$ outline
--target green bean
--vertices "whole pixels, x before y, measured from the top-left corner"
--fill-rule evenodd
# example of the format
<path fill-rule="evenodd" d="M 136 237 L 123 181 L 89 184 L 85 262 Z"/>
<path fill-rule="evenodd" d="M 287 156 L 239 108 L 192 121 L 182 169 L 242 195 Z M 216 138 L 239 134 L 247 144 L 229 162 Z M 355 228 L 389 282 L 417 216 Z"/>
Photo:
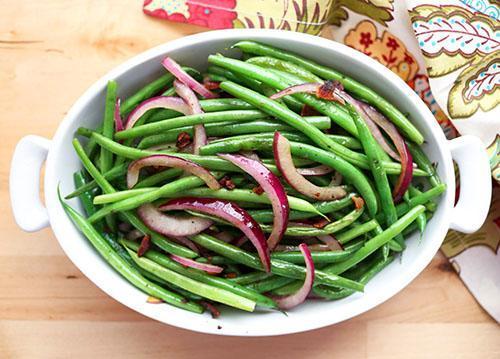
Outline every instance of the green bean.
<path fill-rule="evenodd" d="M 228 190 L 226 189 L 213 190 L 209 188 L 205 188 L 180 189 L 178 193 L 165 194 L 165 198 L 171 195 L 177 197 L 181 196 L 204 197 L 223 199 L 231 201 L 239 201 L 268 204 L 272 204 L 269 198 L 265 193 L 259 195 L 253 192 L 253 190 L 237 189 Z M 290 208 L 301 211 L 313 213 L 320 216 L 322 214 L 310 203 L 302 199 L 291 196 L 287 196 Z"/>
<path fill-rule="evenodd" d="M 169 194 L 179 193 L 183 189 L 187 189 L 200 186 L 204 184 L 203 180 L 195 176 L 188 176 L 166 184 L 153 190 L 128 198 L 113 203 L 102 208 L 88 219 L 91 223 L 111 213 L 126 211 L 136 208 L 146 203 L 150 203 Z"/>
<path fill-rule="evenodd" d="M 164 245 L 162 249 L 170 253 L 190 258 L 196 257 L 198 255 L 191 250 L 168 240 L 161 235 L 151 230 L 131 212 L 123 212 L 121 213 L 128 222 L 142 233 L 150 235 L 152 241 L 155 245 L 160 240 L 164 240 Z M 104 177 L 90 160 L 87 156 L 84 150 L 78 140 L 74 138 L 73 142 L 73 146 L 83 165 L 90 175 L 99 185 L 102 190 L 106 193 L 111 193 L 116 192 L 114 188 Z"/>
<path fill-rule="evenodd" d="M 170 179 L 177 177 L 182 174 L 182 170 L 177 168 L 171 168 L 159 172 L 152 175 L 143 179 L 137 183 L 134 187 L 136 189 L 151 187 L 155 185 L 163 182 Z"/>
<path fill-rule="evenodd" d="M 412 143 L 408 142 L 407 145 L 409 149 L 414 161 L 420 168 L 429 173 L 430 176 L 429 179 L 432 185 L 432 186 L 436 186 L 442 183 L 437 173 L 435 166 L 432 164 L 427 156 L 420 147 Z"/>
<path fill-rule="evenodd" d="M 105 147 L 112 152 L 121 156 L 131 159 L 137 159 L 151 155 L 164 154 L 169 154 L 192 161 L 210 170 L 217 170 L 237 172 L 243 172 L 241 169 L 227 161 L 215 156 L 201 156 L 184 153 L 173 153 L 166 151 L 148 151 L 122 145 L 114 141 L 110 140 L 99 134 L 88 129 L 80 128 L 78 131 L 79 134 L 93 138 L 95 138 L 98 144 Z M 272 165 L 263 161 L 266 166 L 274 173 L 278 172 L 275 165 Z"/>
<path fill-rule="evenodd" d="M 338 242 L 343 245 L 343 244 L 347 243 L 353 239 L 358 237 L 363 234 L 370 232 L 378 226 L 378 222 L 374 219 L 370 220 L 370 221 L 357 225 L 350 229 L 336 235 L 335 237 Z"/>
<path fill-rule="evenodd" d="M 133 197 L 137 195 L 146 193 L 159 188 L 157 187 L 148 187 L 144 188 L 132 189 L 127 190 L 119 191 L 112 193 L 95 196 L 94 201 L 94 205 L 100 205 L 118 202 L 119 201 Z"/>
<path fill-rule="evenodd" d="M 288 225 L 285 232 L 285 235 L 290 236 L 317 236 L 328 235 L 339 231 L 345 228 L 350 225 L 360 217 L 363 212 L 364 208 L 363 207 L 359 209 L 355 209 L 349 213 L 345 216 L 334 222 L 329 223 L 325 227 L 321 228 L 310 227 L 292 226 Z M 271 225 L 261 225 L 262 230 L 267 233 L 269 233 L 273 230 Z"/>
<path fill-rule="evenodd" d="M 99 186 L 95 180 L 92 180 L 76 187 L 76 190 L 71 193 L 64 198 L 67 200 L 79 196 L 84 193 L 99 187 Z M 114 167 L 108 171 L 102 174 L 102 175 L 106 180 L 111 181 L 123 175 L 127 172 L 128 164 L 122 164 L 122 165 Z"/>
<path fill-rule="evenodd" d="M 291 80 L 292 75 L 285 79 L 286 75 L 274 70 L 266 69 L 252 64 L 218 55 L 210 55 L 208 59 L 210 62 L 260 81 L 279 90 L 287 88 L 294 84 Z M 322 113 L 327 115 L 340 126 L 353 135 L 357 135 L 355 127 L 353 125 L 352 120 L 344 109 L 337 104 L 321 100 L 312 95 L 299 93 L 292 96 L 310 106 Z M 304 83 L 300 78 L 296 81 L 299 83 Z M 234 96 L 239 98 L 239 96 Z"/>
<path fill-rule="evenodd" d="M 353 278 L 366 285 L 374 276 L 380 272 L 386 267 L 394 260 L 394 256 L 390 256 L 385 258 L 377 258 L 369 263 L 361 267 L 354 272 L 352 278 Z M 346 289 L 335 291 L 327 287 L 321 286 L 313 288 L 313 293 L 322 297 L 326 299 L 338 299 L 346 297 L 354 293 L 354 291 Z"/>
<path fill-rule="evenodd" d="M 115 139 L 120 140 L 136 138 L 158 133 L 164 131 L 183 126 L 201 124 L 205 124 L 213 122 L 238 121 L 248 121 L 262 119 L 267 117 L 266 113 L 256 110 L 236 110 L 232 111 L 226 111 L 206 113 L 183 116 L 142 125 L 121 131 L 115 134 Z"/>
<path fill-rule="evenodd" d="M 278 276 L 273 276 L 254 283 L 248 284 L 247 287 L 252 289 L 260 293 L 264 293 L 269 292 L 276 289 L 295 281 L 293 278 L 290 278 Z"/>
<path fill-rule="evenodd" d="M 219 122 L 206 124 L 205 129 L 208 136 L 228 136 L 279 131 L 293 131 L 293 128 L 278 121 L 264 120 L 255 120 L 257 121 L 239 122 Z M 142 139 L 137 147 L 142 149 L 165 143 L 175 142 L 180 132 L 185 132 L 192 136 L 194 135 L 193 126 L 184 126 L 165 131 L 159 134 L 148 136 Z M 347 136 L 333 135 L 328 135 L 335 141 L 351 149 L 359 149 L 361 144 L 355 139 Z M 319 129 L 329 129 L 331 123 L 329 118 L 320 116 L 312 117 L 304 117 L 309 122 Z"/>
<path fill-rule="evenodd" d="M 253 106 L 241 100 L 232 98 L 218 98 L 216 99 L 207 99 L 199 101 L 201 107 L 204 112 L 216 112 L 232 110 L 256 110 Z M 147 122 L 155 122 L 183 115 L 181 113 L 170 109 L 158 109 L 152 116 L 147 119 Z"/>
<path fill-rule="evenodd" d="M 340 250 L 336 251 L 311 251 L 312 257 L 315 264 L 329 264 L 334 263 L 345 260 L 347 258 L 353 253 L 349 251 Z M 304 258 L 303 254 L 299 251 L 275 251 L 271 254 L 271 258 L 276 259 L 282 260 L 288 262 L 298 264 L 304 264 Z"/>
<path fill-rule="evenodd" d="M 352 204 L 352 197 L 356 195 L 352 193 L 341 199 L 330 201 L 315 202 L 313 205 L 319 213 L 326 214 L 340 210 Z M 268 223 L 273 222 L 274 218 L 272 210 L 268 209 L 262 209 L 258 210 L 249 210 L 248 212 L 257 222 L 262 223 Z M 289 216 L 289 220 L 308 219 L 317 215 L 314 213 L 291 210 Z"/>
<path fill-rule="evenodd" d="M 228 279 L 228 280 L 232 282 L 243 286 L 269 277 L 273 275 L 270 274 L 265 272 L 258 271 L 256 271 L 247 274 Z"/>
<path fill-rule="evenodd" d="M 408 236 L 412 234 L 414 231 L 418 229 L 418 224 L 415 222 L 411 224 L 403 231 L 403 235 L 406 236 Z M 433 214 L 434 213 L 430 212 L 426 211 L 425 213 L 426 217 L 426 221 L 428 221 L 432 218 Z M 420 237 L 420 241 L 422 239 L 421 235 Z"/>
<path fill-rule="evenodd" d="M 324 271 L 331 274 L 339 274 L 344 272 L 360 262 L 388 242 L 393 238 L 400 233 L 417 218 L 419 214 L 425 212 L 425 206 L 418 205 L 410 210 L 409 212 L 400 218 L 384 231 L 384 232 L 365 242 L 364 246 L 343 262 L 333 264 L 325 268 Z"/>
<path fill-rule="evenodd" d="M 187 301 L 185 298 L 169 291 L 144 278 L 135 268 L 131 266 L 111 248 L 90 223 L 82 216 L 63 201 L 60 196 L 61 204 L 68 215 L 93 246 L 106 261 L 121 275 L 133 285 L 149 295 L 159 298 L 168 303 L 180 308 L 197 313 L 203 313 L 203 307 L 196 303 Z"/>
<path fill-rule="evenodd" d="M 263 296 L 252 290 L 247 288 L 240 284 L 229 280 L 211 275 L 199 270 L 185 267 L 159 252 L 152 250 L 148 250 L 144 256 L 149 259 L 166 268 L 197 281 L 201 282 L 221 288 L 256 302 L 260 305 L 272 308 L 277 307 L 273 300 L 267 297 Z M 133 241 L 123 240 L 122 243 L 127 247 L 135 251 L 139 248 L 139 244 Z"/>
<path fill-rule="evenodd" d="M 91 190 L 80 193 L 78 196 L 82 204 L 82 206 L 87 216 L 89 216 L 96 212 L 96 208 L 93 202 L 95 195 Z M 75 187 L 79 187 L 84 186 L 87 182 L 83 171 L 78 171 L 73 174 L 73 178 Z M 96 222 L 95 228 L 102 230 L 102 225 L 98 225 Z"/>
<path fill-rule="evenodd" d="M 102 133 L 104 137 L 112 138 L 114 133 L 114 116 L 115 106 L 117 95 L 117 83 L 112 80 L 108 82 L 106 94 L 104 116 Z M 113 157 L 113 153 L 109 152 L 105 148 L 101 148 L 100 161 L 100 169 L 102 172 L 106 172 L 112 167 Z"/>
<path fill-rule="evenodd" d="M 351 150 L 337 143 L 322 132 L 304 120 L 304 118 L 276 102 L 253 91 L 231 82 L 223 82 L 220 86 L 225 91 L 254 105 L 263 111 L 283 121 L 308 136 L 316 145 L 333 153 L 351 163 L 363 169 L 369 169 L 369 164 L 366 155 Z M 401 170 L 401 166 L 399 163 L 383 161 L 383 167 L 392 174 L 398 174 Z M 427 172 L 415 170 L 413 174 L 428 176 Z"/>
<path fill-rule="evenodd" d="M 411 123 L 398 109 L 376 92 L 364 85 L 351 78 L 332 69 L 318 64 L 294 54 L 266 45 L 261 44 L 251 41 L 241 41 L 233 46 L 247 52 L 254 54 L 278 58 L 295 64 L 323 78 L 335 80 L 341 82 L 345 89 L 351 92 L 372 105 L 376 107 L 394 123 L 409 138 L 418 144 L 422 144 L 424 139 L 420 132 Z"/>
<path fill-rule="evenodd" d="M 236 262 L 258 270 L 263 270 L 260 259 L 255 255 L 245 251 L 237 247 L 219 240 L 206 234 L 199 234 L 189 238 L 203 247 L 233 260 Z M 304 280 L 306 271 L 304 267 L 276 259 L 271 259 L 271 273 L 281 276 Z M 363 291 L 363 286 L 356 282 L 337 276 L 332 276 L 320 270 L 315 270 L 315 281 L 318 283 L 336 287 L 344 287 L 359 291 Z"/>
<path fill-rule="evenodd" d="M 141 102 L 153 96 L 158 93 L 163 89 L 172 84 L 174 78 L 171 73 L 166 73 L 153 81 L 147 84 L 132 95 L 127 98 L 122 102 L 120 110 L 121 110 L 121 115 L 125 115 L 128 113 Z M 187 67 L 182 67 L 186 72 L 195 77 L 199 77 L 199 72 L 193 68 Z M 173 94 L 163 93 L 163 96 L 170 96 Z"/>
<path fill-rule="evenodd" d="M 447 187 L 445 183 L 440 183 L 434 187 L 424 192 L 409 199 L 408 203 L 401 203 L 396 206 L 397 215 L 400 216 L 409 211 L 409 209 L 414 207 L 418 205 L 423 205 L 427 203 L 434 198 L 438 197 L 440 195 L 445 191 Z"/>
<path fill-rule="evenodd" d="M 277 58 L 266 56 L 255 56 L 245 62 L 249 63 L 266 68 L 270 68 L 289 73 L 293 74 L 298 77 L 305 82 L 314 83 L 323 82 L 323 80 L 319 77 L 304 68 L 293 63 L 277 59 Z"/>
<path fill-rule="evenodd" d="M 375 195 L 371 186 L 362 172 L 344 159 L 334 154 L 309 145 L 294 142 L 290 142 L 291 150 L 292 155 L 308 159 L 313 161 L 318 162 L 333 168 L 339 172 L 354 186 L 364 199 L 371 214 L 374 215 L 377 211 L 377 203 Z M 269 139 L 245 139 L 240 141 L 213 143 L 209 144 L 200 148 L 200 154 L 206 154 L 222 152 L 232 152 L 240 150 L 243 148 L 247 150 L 254 149 L 270 148 L 273 142 Z"/>
<path fill-rule="evenodd" d="M 347 104 L 350 113 L 356 125 L 361 143 L 368 158 L 371 170 L 379 196 L 381 203 L 381 209 L 384 214 L 386 223 L 389 226 L 396 222 L 397 218 L 396 209 L 393 200 L 388 178 L 386 172 L 381 164 L 381 158 L 379 154 L 375 149 L 376 145 L 376 141 L 365 122 L 360 115 L 351 104 Z M 403 247 L 404 240 L 401 235 L 396 236 L 396 241 Z"/>
<path fill-rule="evenodd" d="M 127 251 L 138 266 L 171 283 L 185 290 L 211 300 L 225 304 L 232 307 L 251 312 L 255 309 L 256 303 L 244 297 L 235 294 L 226 290 L 222 289 L 196 281 L 164 267 L 145 257 L 138 257 L 137 254 L 130 250 Z"/>

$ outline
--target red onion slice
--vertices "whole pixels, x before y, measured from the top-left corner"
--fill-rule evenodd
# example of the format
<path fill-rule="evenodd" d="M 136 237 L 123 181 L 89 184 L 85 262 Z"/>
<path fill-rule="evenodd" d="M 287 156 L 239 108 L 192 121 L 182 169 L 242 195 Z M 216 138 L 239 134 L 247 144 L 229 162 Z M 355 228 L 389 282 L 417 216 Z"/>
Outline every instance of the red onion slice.
<path fill-rule="evenodd" d="M 197 93 L 202 96 L 206 98 L 218 98 L 217 94 L 214 93 L 205 88 L 205 87 L 182 69 L 180 65 L 171 58 L 167 57 L 162 61 L 162 65 L 180 81 L 188 86 Z"/>
<path fill-rule="evenodd" d="M 284 188 L 277 176 L 275 175 L 259 161 L 254 160 L 241 155 L 225 154 L 218 154 L 218 156 L 232 163 L 242 169 L 247 173 L 254 178 L 268 196 L 271 202 L 273 210 L 273 229 L 267 240 L 268 245 L 271 250 L 280 242 L 285 232 L 288 221 L 289 213 L 289 205 L 287 196 Z"/>
<path fill-rule="evenodd" d="M 120 110 L 121 102 L 120 98 L 117 98 L 115 104 L 114 112 L 115 132 L 119 132 L 123 130 L 124 128 L 123 122 L 120 114 Z"/>
<path fill-rule="evenodd" d="M 322 87 L 322 83 L 303 83 L 305 84 L 300 84 L 288 87 L 270 96 L 271 99 L 275 100 L 283 97 L 286 96 L 298 93 L 316 93 L 318 90 L 321 85 Z"/>
<path fill-rule="evenodd" d="M 194 92 L 185 84 L 178 80 L 174 80 L 174 87 L 176 92 L 187 104 L 190 109 L 192 114 L 199 114 L 203 113 L 201 106 Z M 194 129 L 193 154 L 199 154 L 199 149 L 203 146 L 207 144 L 207 135 L 203 124 L 194 125 Z"/>
<path fill-rule="evenodd" d="M 321 176 L 333 172 L 333 170 L 331 167 L 324 165 L 319 165 L 319 166 L 308 168 L 301 168 L 297 169 L 297 172 L 303 176 Z"/>
<path fill-rule="evenodd" d="M 274 252 L 295 252 L 300 250 L 299 246 L 291 245 L 279 245 L 275 248 Z M 330 251 L 332 250 L 328 245 L 324 244 L 311 244 L 307 247 L 312 251 L 317 251 L 315 252 L 322 251 Z"/>
<path fill-rule="evenodd" d="M 315 185 L 302 176 L 295 167 L 290 150 L 290 144 L 288 140 L 278 132 L 275 132 L 273 144 L 273 151 L 277 167 L 285 179 L 295 190 L 307 196 L 316 200 L 330 201 L 344 197 L 348 193 L 341 187 L 320 187 Z"/>
<path fill-rule="evenodd" d="M 344 104 L 344 99 L 338 95 L 338 90 L 342 89 L 342 85 L 337 81 L 328 80 L 323 83 L 305 83 L 291 86 L 280 91 L 269 97 L 272 99 L 278 99 L 282 97 L 298 93 L 308 93 L 315 94 L 318 98 L 326 100 L 338 102 Z"/>
<path fill-rule="evenodd" d="M 369 117 L 386 132 L 393 142 L 399 154 L 399 159 L 401 163 L 402 170 L 397 182 L 393 191 L 393 197 L 396 202 L 400 201 L 411 182 L 413 174 L 413 159 L 404 139 L 398 131 L 395 125 L 373 107 L 363 103 L 363 108 Z"/>
<path fill-rule="evenodd" d="M 130 163 L 127 174 L 127 184 L 128 188 L 132 188 L 138 181 L 140 170 L 144 167 L 151 166 L 172 167 L 179 168 L 202 179 L 207 185 L 211 189 L 217 190 L 221 188 L 221 186 L 215 177 L 207 170 L 201 166 L 191 161 L 177 157 L 168 155 L 159 154 L 157 155 L 153 155 L 141 158 Z"/>
<path fill-rule="evenodd" d="M 201 270 L 206 272 L 210 274 L 218 274 L 222 272 L 223 268 L 218 266 L 205 263 L 201 263 L 193 260 L 172 254 L 171 253 L 170 258 L 173 260 L 183 265 L 184 266 Z"/>
<path fill-rule="evenodd" d="M 315 268 L 313 260 L 309 249 L 306 244 L 303 243 L 299 245 L 299 248 L 302 253 L 303 254 L 306 266 L 306 274 L 304 282 L 302 287 L 295 293 L 291 295 L 279 298 L 275 298 L 275 300 L 278 305 L 280 309 L 286 310 L 291 309 L 305 301 L 311 290 L 313 286 L 315 274 Z"/>
<path fill-rule="evenodd" d="M 229 232 L 227 231 L 223 231 L 214 235 L 216 238 L 227 243 L 231 243 L 234 239 L 233 235 Z"/>
<path fill-rule="evenodd" d="M 138 120 L 148 111 L 152 109 L 159 108 L 169 109 L 188 115 L 190 114 L 190 109 L 188 105 L 180 98 L 176 97 L 164 96 L 156 96 L 158 97 L 153 97 L 142 102 L 130 113 L 126 122 L 125 129 L 129 129 L 133 127 Z"/>
<path fill-rule="evenodd" d="M 185 216 L 179 217 L 164 214 L 151 204 L 145 204 L 136 209 L 139 216 L 148 227 L 148 228 L 166 236 L 173 237 L 180 237 L 194 235 L 203 231 L 210 227 L 213 223 L 211 220 L 194 216 Z"/>
<path fill-rule="evenodd" d="M 248 237 L 247 237 L 244 235 L 242 235 L 234 241 L 233 245 L 237 247 L 240 247 L 248 241 Z"/>
<path fill-rule="evenodd" d="M 399 202 L 406 191 L 411 182 L 413 174 L 413 159 L 402 136 L 397 130 L 396 126 L 370 105 L 352 99 L 359 104 L 360 109 L 356 108 L 356 109 L 361 115 L 365 114 L 367 116 L 362 116 L 365 120 L 368 118 L 384 130 L 393 142 L 399 154 L 398 158 L 401 164 L 401 172 L 397 182 L 393 190 L 393 198 L 395 202 Z"/>
<path fill-rule="evenodd" d="M 335 251 L 342 251 L 343 249 L 342 245 L 340 244 L 334 236 L 330 235 L 324 235 L 320 236 L 317 236 L 317 237 L 320 241 L 324 243 L 328 246 L 330 250 Z"/>
<path fill-rule="evenodd" d="M 269 248 L 266 241 L 265 236 L 259 224 L 243 209 L 235 204 L 224 200 L 209 198 L 201 198 L 185 197 L 171 200 L 158 208 L 162 211 L 177 210 L 190 210 L 218 217 L 227 221 L 242 231 L 249 239 L 255 247 L 263 265 L 264 269 L 268 272 L 270 271 L 270 255 Z"/>
<path fill-rule="evenodd" d="M 198 254 L 201 252 L 194 242 L 189 239 L 185 237 L 176 237 L 172 236 L 168 239 L 170 239 L 178 244 L 182 245 L 190 249 L 194 252 Z"/>

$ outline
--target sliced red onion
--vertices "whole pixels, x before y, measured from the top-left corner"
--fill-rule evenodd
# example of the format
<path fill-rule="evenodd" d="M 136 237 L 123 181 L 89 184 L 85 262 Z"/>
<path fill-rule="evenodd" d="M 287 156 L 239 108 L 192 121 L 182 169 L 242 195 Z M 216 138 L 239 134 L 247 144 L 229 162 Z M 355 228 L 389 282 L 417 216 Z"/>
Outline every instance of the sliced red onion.
<path fill-rule="evenodd" d="M 240 151 L 240 154 L 250 159 L 261 162 L 261 160 L 257 153 L 256 153 L 253 151 L 247 151 L 244 150 Z"/>
<path fill-rule="evenodd" d="M 332 172 L 334 170 L 330 167 L 325 165 L 319 165 L 319 166 L 308 168 L 298 168 L 297 171 L 300 175 L 305 176 L 320 176 L 325 175 Z"/>
<path fill-rule="evenodd" d="M 328 80 L 323 83 L 305 83 L 291 86 L 270 96 L 271 99 L 278 99 L 285 96 L 294 94 L 299 93 L 310 93 L 315 94 L 317 98 L 338 102 L 344 104 L 344 99 L 338 95 L 338 90 L 343 88 L 341 84 L 337 81 Z"/>
<path fill-rule="evenodd" d="M 125 128 L 124 127 L 120 112 L 121 112 L 120 109 L 121 102 L 120 98 L 117 98 L 115 104 L 114 112 L 115 132 L 119 132 L 123 130 Z"/>
<path fill-rule="evenodd" d="M 300 251 L 299 246 L 291 245 L 279 245 L 275 248 L 274 252 L 291 252 Z M 328 245 L 324 244 L 312 244 L 308 246 L 311 251 L 331 251 L 331 249 Z"/>
<path fill-rule="evenodd" d="M 306 268 L 306 274 L 304 282 L 302 287 L 295 293 L 291 295 L 279 298 L 275 298 L 275 300 L 278 305 L 280 309 L 286 310 L 291 309 L 305 301 L 311 290 L 313 286 L 315 274 L 315 268 L 313 260 L 309 249 L 306 244 L 303 243 L 299 245 L 299 248 L 302 253 L 304 257 Z"/>
<path fill-rule="evenodd" d="M 223 231 L 214 235 L 216 238 L 227 243 L 231 243 L 234 239 L 233 235 L 229 232 L 227 231 Z"/>
<path fill-rule="evenodd" d="M 316 93 L 318 90 L 321 85 L 322 87 L 322 83 L 305 83 L 301 84 L 295 85 L 284 89 L 270 96 L 271 99 L 275 100 L 283 97 L 286 96 L 298 93 Z"/>
<path fill-rule="evenodd" d="M 192 114 L 199 114 L 203 113 L 201 106 L 195 93 L 185 84 L 178 80 L 174 80 L 174 87 L 176 92 L 187 104 L 190 108 Z M 193 154 L 199 154 L 199 149 L 203 146 L 207 144 L 207 135 L 203 124 L 199 124 L 194 126 Z"/>
<path fill-rule="evenodd" d="M 205 263 L 201 263 L 194 260 L 171 254 L 170 257 L 173 260 L 183 265 L 184 266 L 201 270 L 206 272 L 210 274 L 218 274 L 222 272 L 223 268 L 218 266 Z"/>
<path fill-rule="evenodd" d="M 127 174 L 127 184 L 128 188 L 132 188 L 138 181 L 140 171 L 143 167 L 152 166 L 170 167 L 179 168 L 202 179 L 207 185 L 211 189 L 217 190 L 221 188 L 221 186 L 215 177 L 207 170 L 201 166 L 191 161 L 177 157 L 168 155 L 159 154 L 157 155 L 153 155 L 141 158 L 130 163 Z"/>
<path fill-rule="evenodd" d="M 330 184 L 330 186 L 339 186 L 342 184 L 343 178 L 342 174 L 340 172 L 336 171 L 332 177 Z"/>
<path fill-rule="evenodd" d="M 339 250 L 343 250 L 343 248 L 342 246 L 337 240 L 334 236 L 330 235 L 323 235 L 321 236 L 317 236 L 317 237 L 320 241 L 324 243 L 328 246 L 330 250 L 335 251 Z"/>
<path fill-rule="evenodd" d="M 240 247 L 248 241 L 248 237 L 244 235 L 242 235 L 234 241 L 233 245 L 237 247 Z"/>
<path fill-rule="evenodd" d="M 193 216 L 177 216 L 167 215 L 159 211 L 156 207 L 151 204 L 144 204 L 138 208 L 137 212 L 139 216 L 150 229 L 166 236 L 173 237 L 180 237 L 194 235 L 203 231 L 210 227 L 213 223 L 211 220 L 204 218 Z"/>
<path fill-rule="evenodd" d="M 413 174 L 413 159 L 404 139 L 398 131 L 395 125 L 386 118 L 372 106 L 363 103 L 363 108 L 369 117 L 386 132 L 393 142 L 398 152 L 401 165 L 401 172 L 397 182 L 393 190 L 393 197 L 395 202 L 399 202 L 406 191 L 411 182 Z"/>
<path fill-rule="evenodd" d="M 277 167 L 287 182 L 297 191 L 307 196 L 316 200 L 330 201 L 344 197 L 346 195 L 346 191 L 341 187 L 320 187 L 313 184 L 300 174 L 295 167 L 290 150 L 290 144 L 288 140 L 278 132 L 275 132 L 273 144 L 273 151 Z"/>
<path fill-rule="evenodd" d="M 194 242 L 189 239 L 185 237 L 178 237 L 170 236 L 169 239 L 170 239 L 178 244 L 182 245 L 190 249 L 194 252 L 198 254 L 201 252 Z"/>
<path fill-rule="evenodd" d="M 386 132 L 393 142 L 400 156 L 396 156 L 394 152 L 387 152 L 392 157 L 398 157 L 401 163 L 401 171 L 393 192 L 393 198 L 395 202 L 399 202 L 406 191 L 411 182 L 413 174 L 413 159 L 401 135 L 394 124 L 387 119 L 374 108 L 366 103 L 356 100 L 345 91 L 339 90 L 339 95 L 352 105 L 367 124 L 374 137 L 386 152 L 389 147 L 390 148 L 378 129 L 373 133 L 373 127 L 379 126 Z"/>
<path fill-rule="evenodd" d="M 136 240 L 143 237 L 144 235 L 142 232 L 136 229 L 133 229 L 126 234 L 126 238 L 129 240 Z"/>
<path fill-rule="evenodd" d="M 171 58 L 167 57 L 162 61 L 162 65 L 179 80 L 188 86 L 197 93 L 202 96 L 206 98 L 218 98 L 218 95 L 212 92 L 207 89 L 200 83 L 182 69 L 180 65 Z"/>
<path fill-rule="evenodd" d="M 259 224 L 244 210 L 235 204 L 224 200 L 209 198 L 201 198 L 185 197 L 171 200 L 158 208 L 162 211 L 177 210 L 190 210 L 216 216 L 229 222 L 243 232 L 249 239 L 255 247 L 263 265 L 264 269 L 268 272 L 270 271 L 270 257 L 269 248 L 265 239 L 265 236 Z"/>
<path fill-rule="evenodd" d="M 271 202 L 273 210 L 273 229 L 267 241 L 268 245 L 271 250 L 280 242 L 285 232 L 288 221 L 289 213 L 289 205 L 287 196 L 285 190 L 278 177 L 260 162 L 255 160 L 250 159 L 241 155 L 227 154 L 218 154 L 218 156 L 232 163 L 242 169 L 247 173 L 254 178 L 268 196 Z"/>
<path fill-rule="evenodd" d="M 125 125 L 125 129 L 129 129 L 133 127 L 138 120 L 148 111 L 152 109 L 159 108 L 170 109 L 181 113 L 185 115 L 190 115 L 190 109 L 188 105 L 182 99 L 177 97 L 163 96 L 157 96 L 146 100 L 140 103 L 129 115 Z"/>

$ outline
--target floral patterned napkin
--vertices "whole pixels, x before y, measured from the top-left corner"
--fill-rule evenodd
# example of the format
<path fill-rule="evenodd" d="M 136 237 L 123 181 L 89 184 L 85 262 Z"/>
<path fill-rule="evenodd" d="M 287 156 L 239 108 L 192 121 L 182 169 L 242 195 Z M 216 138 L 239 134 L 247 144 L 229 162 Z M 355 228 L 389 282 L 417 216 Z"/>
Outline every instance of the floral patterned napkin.
<path fill-rule="evenodd" d="M 407 82 L 429 107 L 449 139 L 465 134 L 473 134 L 482 140 L 489 154 L 494 182 L 493 200 L 489 216 L 484 225 L 478 232 L 468 235 L 450 231 L 441 249 L 451 262 L 470 291 L 489 313 L 500 323 L 500 252 L 500 90 L 500 4 L 498 0 L 444 0 L 440 1 L 420 0 L 396 1 L 392 0 L 161 0 L 145 0 L 143 9 L 146 14 L 170 20 L 195 24 L 217 29 L 226 28 L 271 28 L 319 34 L 345 44 L 370 56 L 386 66 Z"/>

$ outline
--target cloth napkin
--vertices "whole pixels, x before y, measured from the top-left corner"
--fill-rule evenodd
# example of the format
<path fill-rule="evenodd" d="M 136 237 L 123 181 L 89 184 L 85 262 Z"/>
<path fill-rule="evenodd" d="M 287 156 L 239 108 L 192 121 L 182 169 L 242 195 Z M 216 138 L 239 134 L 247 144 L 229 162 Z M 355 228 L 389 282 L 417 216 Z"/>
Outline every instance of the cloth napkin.
<path fill-rule="evenodd" d="M 500 9 L 498 0 L 446 0 L 442 1 L 416 0 L 399 1 L 389 0 L 152 0 L 145 0 L 143 10 L 146 14 L 169 20 L 190 23 L 215 29 L 230 28 L 262 28 L 281 29 L 321 35 L 354 48 L 377 60 L 400 76 L 425 102 L 449 139 L 465 134 L 473 134 L 481 139 L 489 155 L 494 186 L 492 204 L 487 221 L 477 233 L 465 235 L 450 230 L 441 248 L 465 284 L 483 307 L 500 323 L 500 105 Z"/>

